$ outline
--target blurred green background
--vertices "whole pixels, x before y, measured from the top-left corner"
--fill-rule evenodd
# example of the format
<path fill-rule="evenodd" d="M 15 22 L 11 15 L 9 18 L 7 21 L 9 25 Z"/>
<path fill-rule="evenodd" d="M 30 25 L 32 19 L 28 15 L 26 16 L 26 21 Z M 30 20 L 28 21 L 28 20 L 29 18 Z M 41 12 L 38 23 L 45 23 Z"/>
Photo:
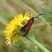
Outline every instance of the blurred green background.
<path fill-rule="evenodd" d="M 36 18 L 29 33 L 29 34 L 33 35 L 31 34 L 34 34 L 35 38 L 42 44 L 47 48 L 51 51 L 49 52 L 52 52 L 52 0 L 0 0 L 0 52 L 31 52 L 26 49 L 17 47 L 13 46 L 15 47 L 12 46 L 10 47 L 5 44 L 4 34 L 4 30 L 6 26 L 6 25 L 11 19 L 11 18 L 20 13 L 24 13 L 30 11 L 31 14 L 32 12 L 33 16 L 37 16 L 35 15 L 43 13 L 44 15 L 39 17 L 41 18 L 39 20 L 37 19 Z M 29 40 L 24 39 L 23 43 L 27 44 L 30 44 L 30 49 L 35 49 L 34 52 L 40 52 L 39 48 L 36 46 L 32 44 L 31 43 L 32 42 L 27 41 Z M 42 52 L 42 51 L 41 50 L 41 52 Z M 29 42 L 29 43 L 28 43 L 28 42 Z"/>

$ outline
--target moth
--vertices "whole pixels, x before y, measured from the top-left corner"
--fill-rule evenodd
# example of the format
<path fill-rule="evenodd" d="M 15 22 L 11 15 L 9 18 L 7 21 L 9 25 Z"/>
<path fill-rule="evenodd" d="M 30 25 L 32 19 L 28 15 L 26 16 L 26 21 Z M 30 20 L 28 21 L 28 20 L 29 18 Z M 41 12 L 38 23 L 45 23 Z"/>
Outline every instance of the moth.
<path fill-rule="evenodd" d="M 31 18 L 30 19 L 27 24 L 22 27 L 21 30 L 22 31 L 24 32 L 24 36 L 26 36 L 26 33 L 27 35 L 34 21 L 34 18 L 38 18 L 38 20 L 40 15 L 45 15 L 43 14 L 41 14 L 39 15 Z"/>

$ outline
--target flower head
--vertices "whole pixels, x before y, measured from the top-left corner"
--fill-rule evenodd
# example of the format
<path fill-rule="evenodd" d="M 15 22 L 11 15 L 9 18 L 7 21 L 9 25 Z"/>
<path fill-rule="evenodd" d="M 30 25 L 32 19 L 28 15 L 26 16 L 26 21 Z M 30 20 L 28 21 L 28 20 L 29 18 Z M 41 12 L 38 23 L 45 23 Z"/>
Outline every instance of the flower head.
<path fill-rule="evenodd" d="M 31 18 L 29 14 L 26 13 L 25 15 L 21 14 L 18 15 L 13 18 L 9 23 L 10 24 L 7 24 L 5 32 L 5 37 L 7 45 L 11 45 L 9 44 L 17 42 L 20 38 L 21 37 L 18 31 L 19 31 L 19 28 L 23 27 L 28 21 L 29 19 L 30 21 L 30 17 Z"/>

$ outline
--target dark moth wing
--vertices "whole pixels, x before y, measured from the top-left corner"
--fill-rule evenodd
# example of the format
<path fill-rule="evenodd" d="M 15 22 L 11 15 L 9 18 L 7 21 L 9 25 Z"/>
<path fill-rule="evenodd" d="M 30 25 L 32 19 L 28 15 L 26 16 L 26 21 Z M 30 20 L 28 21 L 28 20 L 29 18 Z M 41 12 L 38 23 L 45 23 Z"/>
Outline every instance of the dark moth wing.
<path fill-rule="evenodd" d="M 32 25 L 34 20 L 33 17 L 32 17 L 25 26 L 21 28 L 21 32 L 22 30 L 24 32 L 24 36 L 28 33 Z"/>

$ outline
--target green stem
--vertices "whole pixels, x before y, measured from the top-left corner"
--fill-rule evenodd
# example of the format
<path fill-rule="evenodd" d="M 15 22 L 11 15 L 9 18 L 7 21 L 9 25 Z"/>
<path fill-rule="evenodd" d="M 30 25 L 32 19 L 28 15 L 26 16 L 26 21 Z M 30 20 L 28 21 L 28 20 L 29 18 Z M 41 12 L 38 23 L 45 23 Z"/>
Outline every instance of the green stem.
<path fill-rule="evenodd" d="M 32 36 L 28 36 L 27 38 L 40 48 L 43 52 L 51 52 L 46 48 L 40 43 L 33 37 Z"/>
<path fill-rule="evenodd" d="M 23 43 L 21 44 L 23 44 L 22 47 L 27 49 L 28 50 L 30 51 L 28 52 L 32 52 L 36 51 L 35 48 L 35 44 L 34 47 L 32 47 L 33 43 L 32 45 L 31 40 L 30 42 L 27 38 L 23 37 L 22 40 Z M 27 42 L 28 42 L 28 43 L 27 44 Z"/>

